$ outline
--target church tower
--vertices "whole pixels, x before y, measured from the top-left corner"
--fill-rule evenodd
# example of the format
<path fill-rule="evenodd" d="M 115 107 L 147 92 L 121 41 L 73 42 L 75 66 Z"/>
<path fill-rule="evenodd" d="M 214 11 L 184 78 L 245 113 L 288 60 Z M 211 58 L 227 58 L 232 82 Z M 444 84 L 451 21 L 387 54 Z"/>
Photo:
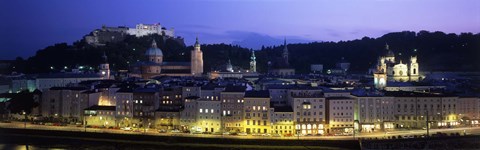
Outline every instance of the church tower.
<path fill-rule="evenodd" d="M 410 81 L 418 81 L 419 79 L 419 65 L 417 61 L 417 56 L 411 56 L 410 60 L 409 73 L 410 77 Z"/>
<path fill-rule="evenodd" d="M 232 64 L 231 65 L 231 60 L 229 59 L 226 66 L 226 70 L 229 72 L 234 72 Z"/>
<path fill-rule="evenodd" d="M 288 48 L 287 49 L 286 37 L 284 41 L 284 45 L 283 54 L 282 55 L 286 65 L 289 65 L 289 57 L 288 59 L 289 55 Z"/>
<path fill-rule="evenodd" d="M 256 72 L 256 60 L 255 53 L 252 49 L 252 53 L 250 63 L 250 72 Z"/>
<path fill-rule="evenodd" d="M 376 72 L 378 73 L 374 73 L 374 85 L 376 89 L 382 90 L 386 87 L 387 83 L 387 76 L 386 74 L 381 72 Z"/>
<path fill-rule="evenodd" d="M 385 46 L 385 49 L 387 52 L 385 56 L 386 63 L 395 63 L 395 55 L 393 51 L 389 49 L 389 45 L 387 43 Z"/>
<path fill-rule="evenodd" d="M 105 50 L 102 57 L 103 59 L 103 63 L 99 65 L 99 69 L 100 73 L 104 80 L 105 79 L 110 79 L 110 71 L 107 57 L 105 53 Z"/>
<path fill-rule="evenodd" d="M 203 53 L 200 48 L 200 44 L 199 43 L 198 38 L 197 36 L 196 41 L 194 47 L 194 48 L 191 52 L 191 71 L 192 75 L 202 75 L 203 73 Z"/>

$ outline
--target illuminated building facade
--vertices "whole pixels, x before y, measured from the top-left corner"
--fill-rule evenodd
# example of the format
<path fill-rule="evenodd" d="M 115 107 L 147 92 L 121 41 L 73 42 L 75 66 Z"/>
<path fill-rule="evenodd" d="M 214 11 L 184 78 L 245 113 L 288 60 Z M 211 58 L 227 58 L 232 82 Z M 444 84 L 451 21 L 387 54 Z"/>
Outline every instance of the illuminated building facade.
<path fill-rule="evenodd" d="M 208 99 L 199 98 L 196 102 L 197 102 L 197 107 L 198 109 L 196 126 L 194 127 L 195 131 L 200 132 L 204 132 L 211 133 L 220 132 L 221 130 L 221 115 L 220 111 L 221 107 L 221 101 L 210 100 Z"/>
<path fill-rule="evenodd" d="M 379 57 L 376 65 L 371 70 L 371 72 L 374 76 L 374 83 L 377 88 L 383 88 L 387 81 L 405 82 L 410 81 L 419 81 L 420 77 L 419 68 L 419 64 L 417 60 L 417 56 L 411 56 L 409 63 L 403 63 L 402 60 L 398 61 L 395 56 L 394 52 L 390 49 L 388 45 L 386 45 L 385 48 L 387 52 L 384 56 Z"/>
<path fill-rule="evenodd" d="M 296 133 L 294 115 L 295 115 L 291 107 L 289 106 L 281 106 L 277 107 L 271 108 L 270 115 L 271 115 L 270 120 L 271 118 L 271 127 L 272 133 L 278 134 L 284 136 L 291 136 L 295 134 Z"/>
<path fill-rule="evenodd" d="M 308 135 L 325 134 L 324 127 L 326 117 L 326 113 L 325 108 L 326 108 L 325 99 L 322 94 L 318 93 L 317 94 L 297 95 L 293 95 L 292 102 L 292 107 L 294 112 L 295 128 L 299 133 L 299 134 Z"/>
<path fill-rule="evenodd" d="M 394 117 L 395 111 L 394 98 L 392 97 L 379 95 L 367 96 L 359 95 L 353 97 L 356 98 L 357 105 L 358 119 L 360 123 L 360 132 L 370 132 L 393 129 L 394 128 L 395 116 Z"/>
<path fill-rule="evenodd" d="M 245 93 L 244 104 L 244 118 L 245 118 L 244 122 L 245 132 L 248 134 L 260 134 L 260 133 L 264 134 L 272 132 L 271 131 L 270 116 L 270 95 L 268 91 L 248 91 Z"/>
<path fill-rule="evenodd" d="M 229 132 L 244 132 L 244 96 L 246 87 L 244 86 L 226 86 L 225 91 L 221 92 L 221 97 L 220 95 L 221 100 L 222 122 L 222 127 L 224 131 Z"/>
<path fill-rule="evenodd" d="M 329 106 L 328 111 L 329 109 L 327 121 L 328 127 L 329 128 L 327 132 L 330 133 L 353 133 L 354 125 L 355 106 L 356 100 L 352 98 L 348 97 L 328 97 L 327 100 L 327 105 Z"/>
<path fill-rule="evenodd" d="M 107 127 L 105 128 L 111 127 L 115 127 L 117 123 L 116 124 L 115 106 L 104 106 L 94 105 L 84 110 L 84 115 L 86 125 L 92 127 Z"/>

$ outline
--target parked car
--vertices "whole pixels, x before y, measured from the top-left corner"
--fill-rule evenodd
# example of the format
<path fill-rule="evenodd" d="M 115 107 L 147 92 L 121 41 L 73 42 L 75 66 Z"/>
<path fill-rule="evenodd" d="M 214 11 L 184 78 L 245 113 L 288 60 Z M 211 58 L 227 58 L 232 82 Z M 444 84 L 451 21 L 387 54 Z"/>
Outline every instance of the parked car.
<path fill-rule="evenodd" d="M 122 127 L 121 130 L 127 131 L 131 131 L 133 129 L 130 127 Z"/>
<path fill-rule="evenodd" d="M 171 129 L 171 133 L 180 133 L 180 130 L 176 129 L 172 130 Z"/>
<path fill-rule="evenodd" d="M 245 132 L 241 132 L 237 134 L 240 136 L 247 136 L 247 133 Z"/>
<path fill-rule="evenodd" d="M 250 135 L 255 136 L 261 136 L 261 134 L 257 133 L 253 133 Z"/>
<path fill-rule="evenodd" d="M 273 134 L 272 133 L 272 137 L 281 137 L 281 135 L 277 133 Z"/>
<path fill-rule="evenodd" d="M 161 133 L 165 133 L 168 132 L 164 129 L 159 129 L 158 132 Z"/>
<path fill-rule="evenodd" d="M 230 132 L 225 132 L 221 133 L 224 135 L 230 135 Z"/>
<path fill-rule="evenodd" d="M 231 132 L 230 135 L 238 135 L 238 133 L 236 132 Z"/>
<path fill-rule="evenodd" d="M 190 133 L 194 134 L 202 134 L 202 132 L 200 131 L 195 131 Z"/>
<path fill-rule="evenodd" d="M 342 133 L 343 136 L 353 136 L 353 133 L 344 133 L 346 132 Z"/>
<path fill-rule="evenodd" d="M 141 130 L 137 128 L 138 129 L 134 129 L 133 132 L 143 132 Z"/>

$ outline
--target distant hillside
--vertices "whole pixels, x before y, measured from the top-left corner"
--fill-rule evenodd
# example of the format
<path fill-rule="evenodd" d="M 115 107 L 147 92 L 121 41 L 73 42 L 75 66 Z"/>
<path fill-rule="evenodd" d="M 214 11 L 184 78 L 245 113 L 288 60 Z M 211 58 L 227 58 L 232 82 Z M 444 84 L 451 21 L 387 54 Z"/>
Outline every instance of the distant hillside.
<path fill-rule="evenodd" d="M 401 60 L 405 63 L 409 61 L 409 57 L 413 54 L 416 48 L 420 69 L 424 71 L 480 71 L 480 63 L 477 62 L 480 58 L 480 34 L 463 33 L 459 35 L 453 34 L 446 34 L 442 32 L 433 32 L 421 31 L 417 33 L 406 31 L 386 34 L 378 38 L 371 38 L 365 37 L 361 39 L 350 41 L 328 42 L 301 44 L 293 44 L 288 46 L 291 56 L 291 64 L 300 72 L 306 72 L 309 68 L 309 64 L 317 63 L 324 64 L 327 68 L 331 67 L 343 57 L 347 60 L 351 62 L 351 70 L 358 72 L 366 72 L 369 67 L 376 63 L 378 56 L 386 54 L 385 47 L 386 42 L 397 56 L 397 60 Z M 282 48 L 275 48 L 273 49 L 278 51 Z M 267 51 L 272 49 L 266 49 Z"/>
<path fill-rule="evenodd" d="M 432 32 L 422 31 L 418 33 L 407 31 L 386 34 L 378 38 L 371 38 L 365 37 L 361 39 L 351 41 L 329 42 L 317 42 L 301 44 L 288 44 L 291 64 L 299 73 L 305 73 L 309 71 L 310 64 L 324 64 L 324 68 L 332 68 L 342 57 L 351 62 L 351 70 L 355 72 L 367 72 L 368 68 L 376 62 L 378 56 L 385 53 L 384 47 L 386 42 L 396 54 L 402 53 L 396 58 L 406 62 L 416 48 L 421 70 L 436 71 L 480 71 L 478 60 L 480 56 L 480 34 L 463 33 L 459 35 L 440 32 Z M 102 61 L 101 56 L 105 50 L 113 70 L 128 69 L 129 64 L 145 59 L 143 54 L 150 46 L 152 38 L 156 40 L 163 52 L 165 61 L 189 61 L 191 46 L 185 48 L 185 44 L 170 38 L 155 35 L 138 38 L 129 35 L 122 42 L 114 43 L 108 43 L 102 47 L 94 47 L 87 44 L 83 41 L 78 41 L 71 45 L 63 43 L 53 45 L 37 51 L 36 55 L 25 60 L 18 58 L 15 62 L 15 68 L 11 67 L 11 71 L 34 73 L 57 71 L 65 67 L 70 68 L 80 66 L 97 68 L 98 64 Z M 205 71 L 219 68 L 231 59 L 233 65 L 247 69 L 249 64 L 250 49 L 224 44 L 203 44 L 202 48 L 204 55 L 204 67 Z M 256 51 L 258 71 L 265 72 L 267 61 L 281 54 L 283 45 L 264 47 Z"/>

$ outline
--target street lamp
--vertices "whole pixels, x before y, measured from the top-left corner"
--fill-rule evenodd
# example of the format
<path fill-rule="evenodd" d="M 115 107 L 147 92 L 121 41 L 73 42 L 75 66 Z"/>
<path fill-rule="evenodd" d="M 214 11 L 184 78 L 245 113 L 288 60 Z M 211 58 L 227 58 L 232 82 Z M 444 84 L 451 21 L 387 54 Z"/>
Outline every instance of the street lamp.
<path fill-rule="evenodd" d="M 427 139 L 429 136 L 429 132 L 430 128 L 429 125 L 430 127 L 429 122 L 429 117 L 428 108 L 426 111 L 426 122 L 427 136 L 426 135 Z"/>
<path fill-rule="evenodd" d="M 22 113 L 24 116 L 24 127 L 26 130 L 26 122 L 27 118 L 26 113 L 25 111 L 22 111 Z"/>
<path fill-rule="evenodd" d="M 83 122 L 84 128 L 84 132 L 86 132 L 86 123 L 87 123 L 85 115 L 85 110 L 83 113 Z"/>

